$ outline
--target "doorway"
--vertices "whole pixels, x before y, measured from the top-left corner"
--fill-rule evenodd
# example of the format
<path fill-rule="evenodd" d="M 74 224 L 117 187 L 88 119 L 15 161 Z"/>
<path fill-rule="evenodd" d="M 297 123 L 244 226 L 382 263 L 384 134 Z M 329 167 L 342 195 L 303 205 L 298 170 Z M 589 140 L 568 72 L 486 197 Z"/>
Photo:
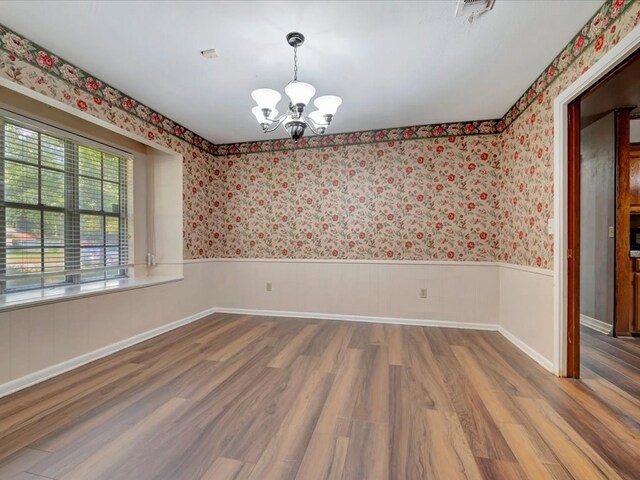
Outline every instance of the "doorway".
<path fill-rule="evenodd" d="M 599 80 L 576 96 L 567 106 L 568 128 L 567 161 L 567 303 L 567 340 L 566 375 L 578 379 L 583 365 L 591 375 L 598 369 L 594 359 L 602 361 L 614 370 L 619 357 L 629 358 L 631 372 L 635 374 L 638 366 L 632 363 L 640 360 L 640 338 L 633 338 L 640 333 L 640 162 L 640 60 L 640 49 L 632 52 Z M 631 356 L 615 355 L 621 345 L 632 350 Z M 626 343 L 615 343 L 615 337 L 632 339 Z M 582 359 L 581 350 L 582 345 L 588 354 Z M 633 236 L 638 232 L 638 242 Z"/>

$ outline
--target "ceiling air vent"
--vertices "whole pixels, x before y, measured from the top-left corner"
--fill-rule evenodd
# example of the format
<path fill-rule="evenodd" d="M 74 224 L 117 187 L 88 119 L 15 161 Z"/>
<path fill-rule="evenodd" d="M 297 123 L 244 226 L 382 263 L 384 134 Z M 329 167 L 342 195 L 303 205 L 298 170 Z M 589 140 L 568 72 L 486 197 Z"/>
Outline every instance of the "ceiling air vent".
<path fill-rule="evenodd" d="M 465 17 L 469 24 L 472 24 L 476 18 L 489 11 L 494 7 L 495 0 L 458 0 L 456 8 L 455 16 L 460 17 Z"/>

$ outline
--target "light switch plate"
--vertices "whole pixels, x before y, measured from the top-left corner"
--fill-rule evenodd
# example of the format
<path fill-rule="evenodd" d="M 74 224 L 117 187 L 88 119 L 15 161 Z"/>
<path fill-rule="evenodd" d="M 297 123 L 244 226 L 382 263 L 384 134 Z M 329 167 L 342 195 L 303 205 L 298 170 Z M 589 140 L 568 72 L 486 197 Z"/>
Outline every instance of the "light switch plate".
<path fill-rule="evenodd" d="M 554 233 L 554 220 L 553 218 L 549 218 L 548 221 L 548 235 L 553 235 Z"/>
<path fill-rule="evenodd" d="M 615 233 L 614 226 L 609 226 L 608 231 L 609 238 L 613 238 L 615 237 Z"/>

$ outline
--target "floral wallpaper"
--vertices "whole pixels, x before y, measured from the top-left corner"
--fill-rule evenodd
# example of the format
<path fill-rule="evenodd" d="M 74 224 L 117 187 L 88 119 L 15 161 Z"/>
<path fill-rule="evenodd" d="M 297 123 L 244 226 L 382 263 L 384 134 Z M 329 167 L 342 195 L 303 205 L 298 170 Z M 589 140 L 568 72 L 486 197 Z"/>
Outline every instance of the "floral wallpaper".
<path fill-rule="evenodd" d="M 607 0 L 580 32 L 574 37 L 502 119 L 357 132 L 306 138 L 295 147 L 287 140 L 215 145 L 37 45 L 0 25 L 0 76 L 126 130 L 150 142 L 175 151 L 183 156 L 184 258 L 323 258 L 412 260 L 500 261 L 549 269 L 553 267 L 553 238 L 547 235 L 547 220 L 553 216 L 553 99 L 640 22 L 640 0 Z"/>
<path fill-rule="evenodd" d="M 279 258 L 496 261 L 499 247 L 498 228 L 500 174 L 498 153 L 500 145 L 496 134 L 376 143 L 376 144 L 289 150 L 215 157 L 209 179 L 191 185 L 191 194 L 198 195 L 204 190 L 198 201 L 193 197 L 185 206 L 194 213 L 187 235 L 187 248 L 193 257 L 212 254 L 216 257 Z M 197 250 L 198 246 L 208 242 L 209 249 Z"/>
<path fill-rule="evenodd" d="M 547 234 L 547 221 L 553 217 L 553 144 L 554 140 L 553 119 L 553 100 L 603 55 L 640 22 L 640 1 L 609 0 L 552 63 L 505 117 L 506 128 L 501 134 L 502 155 L 500 161 L 502 174 L 501 179 L 500 258 L 502 262 L 553 269 L 553 237 Z"/>

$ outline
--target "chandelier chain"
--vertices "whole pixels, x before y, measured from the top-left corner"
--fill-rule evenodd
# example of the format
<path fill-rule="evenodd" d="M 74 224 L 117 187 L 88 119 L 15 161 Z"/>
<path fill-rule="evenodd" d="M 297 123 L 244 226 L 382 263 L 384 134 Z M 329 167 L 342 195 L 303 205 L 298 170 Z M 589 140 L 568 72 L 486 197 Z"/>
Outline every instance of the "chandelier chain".
<path fill-rule="evenodd" d="M 297 81 L 297 74 L 298 70 L 297 61 L 297 46 L 294 46 L 294 81 Z"/>

